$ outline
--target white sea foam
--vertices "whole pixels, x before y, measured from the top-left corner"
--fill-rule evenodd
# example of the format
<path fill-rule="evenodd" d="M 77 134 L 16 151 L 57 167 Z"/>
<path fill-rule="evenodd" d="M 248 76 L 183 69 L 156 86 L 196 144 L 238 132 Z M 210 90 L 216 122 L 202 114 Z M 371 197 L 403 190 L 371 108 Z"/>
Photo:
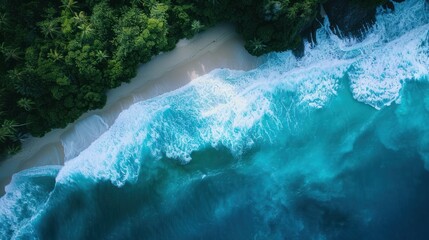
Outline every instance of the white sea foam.
<path fill-rule="evenodd" d="M 391 42 L 388 43 L 381 48 L 377 48 L 364 58 L 362 58 L 353 65 L 354 70 L 350 72 L 352 90 L 356 99 L 369 104 L 378 109 L 388 105 L 399 98 L 400 91 L 404 82 L 410 80 L 416 80 L 426 76 L 429 72 L 428 68 L 429 64 L 428 57 L 420 53 L 419 51 L 425 36 L 429 30 L 429 25 L 424 25 Z"/>

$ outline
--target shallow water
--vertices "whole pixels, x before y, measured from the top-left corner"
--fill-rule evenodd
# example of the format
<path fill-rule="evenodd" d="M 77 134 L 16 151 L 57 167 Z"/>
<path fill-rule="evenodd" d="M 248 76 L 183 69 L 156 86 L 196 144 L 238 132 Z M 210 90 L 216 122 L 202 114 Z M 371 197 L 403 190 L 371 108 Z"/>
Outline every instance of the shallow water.
<path fill-rule="evenodd" d="M 325 28 L 318 30 L 318 45 L 313 48 L 306 47 L 306 56 L 298 60 L 289 52 L 266 55 L 262 66 L 248 72 L 219 69 L 178 90 L 134 105 L 122 113 L 111 127 L 87 149 L 63 167 L 44 167 L 27 170 L 16 175 L 0 200 L 0 232 L 2 239 L 294 239 L 427 239 L 429 232 L 429 99 L 429 23 L 428 10 L 424 0 L 411 0 L 396 5 L 396 12 L 379 12 L 377 25 L 363 42 L 338 39 Z"/>

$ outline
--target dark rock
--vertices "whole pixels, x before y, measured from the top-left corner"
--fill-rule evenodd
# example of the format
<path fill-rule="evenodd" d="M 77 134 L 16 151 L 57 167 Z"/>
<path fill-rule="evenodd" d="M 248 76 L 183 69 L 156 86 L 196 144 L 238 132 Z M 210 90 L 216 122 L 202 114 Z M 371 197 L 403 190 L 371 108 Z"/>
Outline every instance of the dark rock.
<path fill-rule="evenodd" d="M 301 37 L 307 41 L 313 46 L 317 44 L 316 32 L 322 25 L 323 21 L 324 21 L 322 16 L 319 13 L 314 20 L 301 31 Z"/>
<path fill-rule="evenodd" d="M 304 26 L 300 33 L 301 39 L 302 39 L 299 45 L 294 49 L 293 48 L 293 53 L 295 57 L 300 58 L 304 56 L 304 41 L 309 42 L 311 48 L 317 45 L 317 38 L 316 33 L 317 29 L 321 28 L 324 20 L 324 17 L 320 14 L 319 10 L 318 13 L 313 21 L 308 24 Z"/>
<path fill-rule="evenodd" d="M 298 45 L 299 46 L 297 46 L 293 49 L 292 50 L 292 54 L 297 58 L 302 58 L 304 56 L 305 52 L 304 53 L 305 49 L 305 48 L 303 40 L 301 40 Z"/>
<path fill-rule="evenodd" d="M 323 5 L 326 13 L 330 20 L 331 28 L 333 32 L 341 37 L 355 37 L 360 38 L 364 36 L 366 28 L 373 25 L 375 21 L 376 9 L 375 7 L 365 7 L 359 4 L 352 0 L 331 0 Z M 341 30 L 339 33 L 337 29 Z"/>

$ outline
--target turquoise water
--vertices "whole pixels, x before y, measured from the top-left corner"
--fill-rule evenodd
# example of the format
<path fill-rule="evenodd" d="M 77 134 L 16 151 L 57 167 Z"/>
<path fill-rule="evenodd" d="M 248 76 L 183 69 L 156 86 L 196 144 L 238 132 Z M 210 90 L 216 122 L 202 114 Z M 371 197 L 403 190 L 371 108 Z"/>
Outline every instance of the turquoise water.
<path fill-rule="evenodd" d="M 0 239 L 379 239 L 428 239 L 429 231 L 429 12 L 424 0 L 410 0 L 396 5 L 395 13 L 379 11 L 376 25 L 364 41 L 339 40 L 324 27 L 318 31 L 318 45 L 312 49 L 307 45 L 305 58 L 297 60 L 290 52 L 270 54 L 264 57 L 262 66 L 248 72 L 219 69 L 178 90 L 147 101 L 139 102 L 120 114 L 114 125 L 87 149 L 63 167 L 54 166 L 31 169 L 16 174 L 0 201 Z"/>

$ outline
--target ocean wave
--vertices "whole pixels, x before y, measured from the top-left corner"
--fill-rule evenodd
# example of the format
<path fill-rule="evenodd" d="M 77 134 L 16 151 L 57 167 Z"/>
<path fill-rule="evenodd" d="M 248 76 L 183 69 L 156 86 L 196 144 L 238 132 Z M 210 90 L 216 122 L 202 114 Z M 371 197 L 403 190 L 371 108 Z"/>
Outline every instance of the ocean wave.
<path fill-rule="evenodd" d="M 0 200 L 0 239 L 9 239 L 30 222 L 31 218 L 39 212 L 43 207 L 48 198 L 50 193 L 54 188 L 55 182 L 55 178 L 62 166 L 46 166 L 44 167 L 37 167 L 25 170 L 13 175 L 11 182 L 5 188 L 6 193 Z"/>

